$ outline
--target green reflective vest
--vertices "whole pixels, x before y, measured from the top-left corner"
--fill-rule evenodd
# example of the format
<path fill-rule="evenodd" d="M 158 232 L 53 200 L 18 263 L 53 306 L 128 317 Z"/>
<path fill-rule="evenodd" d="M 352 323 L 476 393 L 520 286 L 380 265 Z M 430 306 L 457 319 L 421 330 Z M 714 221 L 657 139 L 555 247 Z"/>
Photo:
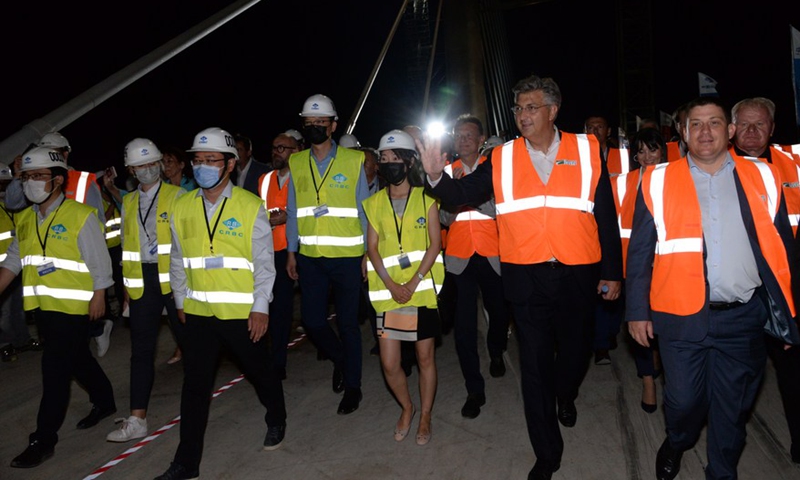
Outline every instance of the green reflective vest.
<path fill-rule="evenodd" d="M 359 176 L 363 174 L 364 153 L 359 151 L 339 147 L 335 158 L 331 160 L 326 171 L 321 175 L 308 149 L 292 155 L 289 162 L 296 202 L 297 225 L 299 238 L 299 253 L 309 257 L 341 258 L 362 256 L 364 252 L 364 235 L 358 215 L 356 192 Z M 322 206 L 327 209 L 327 213 L 320 215 L 314 210 Z"/>
<path fill-rule="evenodd" d="M 139 236 L 139 205 L 140 193 L 138 189 L 123 197 L 123 209 L 125 213 L 123 229 L 124 235 L 124 243 L 122 255 L 122 264 L 123 282 L 131 299 L 140 299 L 144 291 L 143 276 L 141 264 L 141 253 L 142 245 Z M 170 293 L 169 273 L 171 242 L 170 219 L 176 199 L 185 192 L 182 188 L 162 182 L 159 189 L 156 207 L 156 230 L 157 252 L 159 279 L 162 294 Z"/>
<path fill-rule="evenodd" d="M 182 260 L 187 282 L 187 288 L 184 306 L 185 313 L 201 316 L 213 316 L 223 320 L 248 318 L 254 301 L 254 290 L 252 238 L 256 218 L 259 210 L 264 208 L 262 199 L 240 187 L 233 187 L 231 197 L 226 200 L 222 197 L 213 217 L 206 222 L 202 196 L 198 194 L 184 195 L 175 201 L 173 219 L 183 256 Z M 208 230 L 216 224 L 213 234 L 213 255 Z"/>
<path fill-rule="evenodd" d="M 37 308 L 47 311 L 55 311 L 75 315 L 88 315 L 89 300 L 94 296 L 93 280 L 78 247 L 78 234 L 87 221 L 99 221 L 94 208 L 69 199 L 64 199 L 63 203 L 47 216 L 40 225 L 37 220 L 37 213 L 30 206 L 16 215 L 17 232 L 22 270 L 23 296 L 23 306 L 25 310 L 33 310 Z M 40 275 L 40 270 L 52 270 L 44 275 Z M 45 250 L 43 250 L 40 237 L 43 243 L 46 239 Z"/>
<path fill-rule="evenodd" d="M 436 200 L 424 193 L 424 189 L 420 187 L 412 187 L 402 219 L 395 215 L 387 189 L 382 190 L 363 201 L 364 210 L 370 224 L 378 235 L 378 252 L 389 275 L 395 283 L 404 284 L 410 281 L 416 274 L 430 242 L 428 236 L 427 211 Z M 406 306 L 437 308 L 437 294 L 441 289 L 444 278 L 444 262 L 440 251 L 430 271 L 426 273 L 424 280 L 420 281 L 410 301 L 401 305 L 394 301 L 389 290 L 375 270 L 371 262 L 367 263 L 370 301 L 377 312 L 391 311 Z M 403 251 L 411 262 L 411 266 L 405 269 L 400 266 L 400 244 L 398 237 L 398 227 L 401 233 Z"/>

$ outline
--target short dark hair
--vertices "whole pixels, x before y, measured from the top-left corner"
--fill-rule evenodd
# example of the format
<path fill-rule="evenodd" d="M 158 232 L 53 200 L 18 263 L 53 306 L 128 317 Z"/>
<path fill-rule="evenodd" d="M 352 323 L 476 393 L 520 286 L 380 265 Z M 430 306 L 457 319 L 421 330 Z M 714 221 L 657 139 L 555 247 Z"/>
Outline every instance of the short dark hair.
<path fill-rule="evenodd" d="M 239 142 L 243 142 L 247 150 L 251 150 L 252 148 L 252 142 L 250 138 L 242 134 L 238 133 L 234 134 L 234 141 L 238 143 Z"/>
<path fill-rule="evenodd" d="M 479 135 L 483 135 L 484 131 L 483 126 L 481 120 L 475 115 L 468 113 L 457 116 L 453 129 L 454 131 L 459 127 L 464 124 L 469 123 L 476 125 L 478 129 Z"/>
<path fill-rule="evenodd" d="M 658 148 L 661 150 L 662 158 L 661 162 L 666 161 L 667 151 L 667 147 L 664 139 L 660 132 L 657 129 L 648 127 L 649 128 L 644 128 L 636 132 L 631 143 L 631 150 L 634 156 L 641 146 L 645 146 L 651 150 Z"/>
<path fill-rule="evenodd" d="M 704 96 L 706 97 L 699 97 L 689 102 L 686 106 L 686 111 L 687 115 L 693 108 L 710 105 L 718 106 L 722 110 L 725 117 L 727 123 L 730 124 L 731 120 L 730 111 L 724 102 L 720 98 L 716 97 Z"/>

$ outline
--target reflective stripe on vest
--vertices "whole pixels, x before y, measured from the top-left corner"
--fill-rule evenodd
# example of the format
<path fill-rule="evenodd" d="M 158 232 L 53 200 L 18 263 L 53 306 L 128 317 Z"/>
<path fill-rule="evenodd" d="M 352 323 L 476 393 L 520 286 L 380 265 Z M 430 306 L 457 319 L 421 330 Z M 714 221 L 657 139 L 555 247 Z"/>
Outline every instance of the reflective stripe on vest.
<path fill-rule="evenodd" d="M 89 172 L 81 171 L 77 181 L 75 192 L 75 200 L 81 203 L 85 203 L 88 186 L 89 178 Z"/>
<path fill-rule="evenodd" d="M 630 170 L 630 164 L 629 149 L 625 148 L 608 148 L 608 156 L 606 164 L 610 177 L 614 177 L 627 174 Z"/>
<path fill-rule="evenodd" d="M 615 185 L 616 183 L 617 194 L 618 198 L 616 208 L 617 206 L 617 212 L 618 224 L 621 238 L 628 239 L 630 238 L 631 230 L 630 228 L 623 228 L 622 221 L 622 205 L 627 192 L 627 174 L 617 176 L 614 180 Z"/>

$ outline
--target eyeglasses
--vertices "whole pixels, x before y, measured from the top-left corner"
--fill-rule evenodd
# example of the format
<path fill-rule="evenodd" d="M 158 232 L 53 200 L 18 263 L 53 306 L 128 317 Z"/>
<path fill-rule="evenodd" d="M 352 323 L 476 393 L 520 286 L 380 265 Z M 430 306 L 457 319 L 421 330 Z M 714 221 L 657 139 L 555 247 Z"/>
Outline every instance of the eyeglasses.
<path fill-rule="evenodd" d="M 196 166 L 207 164 L 216 164 L 216 163 L 225 161 L 224 157 L 223 159 L 192 159 L 191 161 L 192 165 L 198 165 Z"/>
<path fill-rule="evenodd" d="M 305 127 L 312 126 L 327 126 L 331 124 L 331 120 L 329 119 L 316 119 L 318 120 L 308 121 L 304 122 L 303 126 Z"/>
<path fill-rule="evenodd" d="M 536 105 L 530 104 L 523 107 L 519 106 L 515 106 L 511 107 L 511 111 L 512 111 L 514 115 L 520 115 L 523 111 L 528 114 L 533 114 L 540 108 L 552 106 L 551 104 Z"/>
<path fill-rule="evenodd" d="M 272 150 L 277 152 L 281 154 L 288 150 L 292 151 L 297 149 L 297 147 L 288 146 L 282 145 L 272 145 Z"/>
<path fill-rule="evenodd" d="M 20 175 L 20 181 L 25 182 L 30 180 L 33 181 L 38 181 L 45 180 L 53 175 L 50 173 L 40 173 L 28 174 L 24 173 Z"/>

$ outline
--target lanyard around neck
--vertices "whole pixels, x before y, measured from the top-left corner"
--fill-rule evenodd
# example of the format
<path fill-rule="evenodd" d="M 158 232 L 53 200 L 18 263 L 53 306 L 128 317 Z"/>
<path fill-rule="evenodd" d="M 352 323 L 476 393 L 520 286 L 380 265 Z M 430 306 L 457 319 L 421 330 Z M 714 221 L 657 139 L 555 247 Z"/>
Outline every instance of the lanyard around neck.
<path fill-rule="evenodd" d="M 53 211 L 52 217 L 47 227 L 45 232 L 45 236 L 44 240 L 42 240 L 40 231 L 38 221 L 36 226 L 38 241 L 42 250 L 42 256 L 46 258 L 46 245 L 48 237 L 47 233 L 50 229 L 55 218 L 59 210 L 65 199 L 66 198 L 62 198 L 61 202 L 59 204 L 54 212 Z"/>
<path fill-rule="evenodd" d="M 391 198 L 387 188 L 387 198 L 389 199 L 391 210 L 392 211 L 398 239 L 399 247 L 401 254 L 403 253 L 402 240 L 402 231 L 403 221 L 409 200 L 411 192 L 411 187 L 409 187 L 405 202 L 403 209 L 403 214 L 399 223 L 397 219 L 397 214 L 395 213 Z"/>
<path fill-rule="evenodd" d="M 202 202 L 204 214 L 204 218 L 207 228 L 209 238 L 210 246 L 210 251 L 213 256 L 214 252 L 213 243 L 213 238 L 215 233 L 223 211 L 227 201 L 228 197 L 225 197 L 221 206 L 218 212 L 216 212 L 217 217 L 214 223 L 213 231 L 211 228 L 208 220 L 207 211 L 205 205 L 205 198 L 200 195 Z"/>

